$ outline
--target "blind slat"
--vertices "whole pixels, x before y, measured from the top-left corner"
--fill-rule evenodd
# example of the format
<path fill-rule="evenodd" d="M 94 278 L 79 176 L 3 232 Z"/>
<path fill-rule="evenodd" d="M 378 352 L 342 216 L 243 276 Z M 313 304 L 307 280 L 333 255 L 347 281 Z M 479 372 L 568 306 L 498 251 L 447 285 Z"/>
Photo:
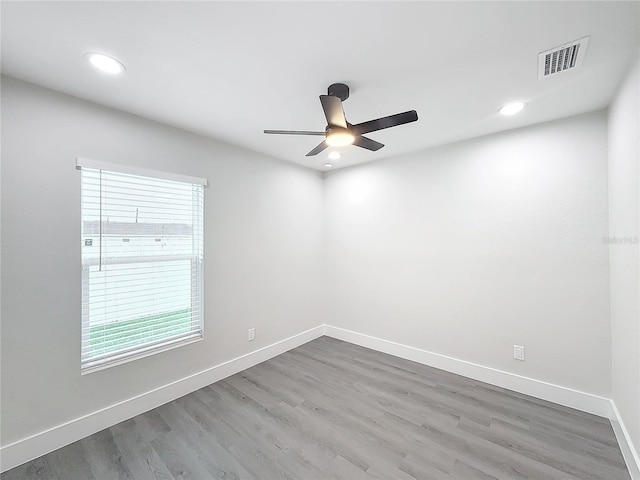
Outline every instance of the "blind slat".
<path fill-rule="evenodd" d="M 130 332 L 127 330 L 126 341 L 121 341 L 123 332 L 116 332 L 105 334 L 96 333 L 95 338 L 99 340 L 103 350 L 110 348 L 110 343 L 115 342 L 118 348 L 128 345 L 136 344 L 150 337 L 155 338 L 162 338 L 179 333 L 191 332 L 193 329 L 189 323 L 180 324 L 176 322 L 166 324 L 160 328 L 150 330 L 147 325 L 147 328 L 140 327 Z M 87 349 L 94 350 L 94 345 L 88 340 L 84 345 Z"/>
<path fill-rule="evenodd" d="M 172 261 L 189 260 L 193 258 L 193 255 L 177 254 L 172 256 L 168 253 L 164 255 L 157 255 L 155 251 L 151 251 L 146 255 L 141 255 L 133 257 L 102 257 L 102 265 L 119 265 L 132 264 L 149 263 L 153 262 L 157 264 L 165 262 L 168 258 Z M 99 265 L 100 263 L 98 258 L 88 257 L 83 259 L 83 266 L 89 267 L 92 266 Z M 198 240 L 196 237 L 194 240 Z"/>
<path fill-rule="evenodd" d="M 105 323 L 103 325 L 91 326 L 92 330 L 82 336 L 83 339 L 90 340 L 92 336 L 97 335 L 96 330 L 102 336 L 114 335 L 149 327 L 159 325 L 155 319 L 150 319 L 133 322 L 117 322 Z M 183 309 L 181 313 L 177 313 L 165 317 L 161 325 L 168 325 L 177 322 L 189 323 L 191 317 L 191 313 L 199 308 L 190 309 Z"/>
<path fill-rule="evenodd" d="M 100 326 L 105 323 L 111 323 L 133 321 L 142 321 L 149 316 L 163 315 L 163 312 L 169 312 L 189 309 L 194 310 L 193 306 L 199 306 L 199 304 L 188 304 L 182 303 L 173 305 L 172 304 L 170 309 L 166 308 L 169 304 L 160 304 L 155 312 L 149 311 L 148 306 L 144 306 L 139 304 L 133 304 L 122 308 L 102 309 L 100 305 L 93 305 L 89 308 L 94 312 L 93 321 L 89 323 L 89 327 Z"/>

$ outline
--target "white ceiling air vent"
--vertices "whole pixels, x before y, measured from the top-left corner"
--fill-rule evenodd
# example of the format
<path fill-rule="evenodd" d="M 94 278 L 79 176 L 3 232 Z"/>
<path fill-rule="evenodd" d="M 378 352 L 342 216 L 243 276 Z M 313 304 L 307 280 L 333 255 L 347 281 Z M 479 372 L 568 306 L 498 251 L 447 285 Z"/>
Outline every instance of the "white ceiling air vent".
<path fill-rule="evenodd" d="M 548 77 L 567 70 L 573 69 L 582 65 L 589 39 L 588 36 L 580 39 L 540 53 L 538 60 L 538 78 L 540 79 Z"/>

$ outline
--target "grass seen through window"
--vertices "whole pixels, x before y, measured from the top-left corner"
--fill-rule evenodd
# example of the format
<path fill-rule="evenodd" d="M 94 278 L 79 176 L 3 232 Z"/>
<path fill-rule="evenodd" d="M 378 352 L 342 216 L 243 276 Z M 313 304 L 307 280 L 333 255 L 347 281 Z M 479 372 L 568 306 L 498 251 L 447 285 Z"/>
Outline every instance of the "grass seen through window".
<path fill-rule="evenodd" d="M 90 328 L 90 342 L 92 354 L 101 354 L 120 350 L 123 345 L 131 346 L 169 338 L 189 331 L 191 327 L 191 308 L 154 315 L 131 320 L 114 322 Z"/>

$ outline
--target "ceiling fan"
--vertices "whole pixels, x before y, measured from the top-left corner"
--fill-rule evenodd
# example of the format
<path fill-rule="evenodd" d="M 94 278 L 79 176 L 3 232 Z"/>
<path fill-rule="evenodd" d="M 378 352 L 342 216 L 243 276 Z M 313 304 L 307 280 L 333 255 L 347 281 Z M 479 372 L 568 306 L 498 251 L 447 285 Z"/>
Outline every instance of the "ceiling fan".
<path fill-rule="evenodd" d="M 349 88 L 346 84 L 336 83 L 329 86 L 327 95 L 320 95 L 320 100 L 327 121 L 327 125 L 324 132 L 312 131 L 264 130 L 264 134 L 307 135 L 323 136 L 326 138 L 306 155 L 307 157 L 316 155 L 330 146 L 343 146 L 352 144 L 371 151 L 377 151 L 385 145 L 362 135 L 364 134 L 416 121 L 418 120 L 417 112 L 413 110 L 353 125 L 346 120 L 342 105 L 343 101 L 347 100 L 349 96 Z"/>

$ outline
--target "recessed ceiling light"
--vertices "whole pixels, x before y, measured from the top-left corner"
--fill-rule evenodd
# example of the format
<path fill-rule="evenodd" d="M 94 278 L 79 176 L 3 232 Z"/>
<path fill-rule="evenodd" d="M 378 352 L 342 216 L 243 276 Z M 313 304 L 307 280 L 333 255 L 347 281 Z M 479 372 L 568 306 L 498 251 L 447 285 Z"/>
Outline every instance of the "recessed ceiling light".
<path fill-rule="evenodd" d="M 333 164 L 331 163 L 326 163 L 325 162 L 324 167 L 329 168 L 333 167 Z"/>
<path fill-rule="evenodd" d="M 513 115 L 521 111 L 525 106 L 526 105 L 522 102 L 512 102 L 503 106 L 498 110 L 500 114 L 507 116 Z"/>
<path fill-rule="evenodd" d="M 125 67 L 122 63 L 115 59 L 106 55 L 97 53 L 87 53 L 86 57 L 91 65 L 95 68 L 103 72 L 114 75 L 119 74 L 125 71 Z"/>
<path fill-rule="evenodd" d="M 342 157 L 340 153 L 336 151 L 333 151 L 329 153 L 328 158 L 332 160 L 336 160 Z"/>

